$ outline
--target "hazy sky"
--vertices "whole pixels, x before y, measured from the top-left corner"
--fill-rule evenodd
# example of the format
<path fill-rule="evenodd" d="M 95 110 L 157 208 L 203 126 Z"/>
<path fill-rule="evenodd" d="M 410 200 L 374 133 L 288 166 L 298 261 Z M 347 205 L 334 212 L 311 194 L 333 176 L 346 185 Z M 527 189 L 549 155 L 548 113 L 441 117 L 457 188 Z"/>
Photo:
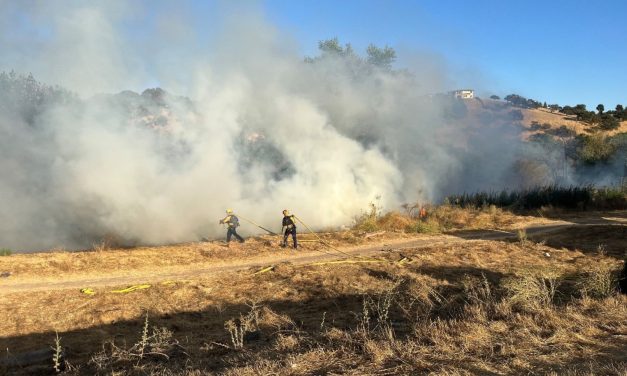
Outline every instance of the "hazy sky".
<path fill-rule="evenodd" d="M 612 109 L 618 102 L 627 105 L 626 63 L 627 59 L 627 1 L 618 0 L 592 1 L 579 0 L 543 1 L 536 0 L 518 1 L 489 0 L 461 1 L 431 0 L 416 1 L 318 0 L 314 1 L 267 0 L 263 1 L 185 1 L 102 2 L 109 8 L 119 7 L 124 15 L 116 24 L 129 43 L 140 49 L 149 46 L 145 51 L 168 61 L 168 53 L 179 55 L 205 49 L 211 54 L 211 40 L 225 18 L 252 11 L 259 13 L 292 42 L 291 47 L 306 55 L 315 54 L 318 40 L 337 37 L 344 43 L 350 42 L 359 52 L 370 43 L 393 46 L 398 52 L 398 67 L 411 67 L 414 58 L 427 55 L 450 72 L 451 88 L 473 87 L 482 95 L 516 93 L 550 103 L 568 104 L 585 103 L 594 109 L 599 102 Z M 19 48 L 21 40 L 37 40 L 44 46 L 53 28 L 47 27 L 45 12 L 32 20 L 20 11 L 25 2 L 0 0 L 5 21 L 9 19 L 12 31 L 3 30 L 4 48 Z M 156 50 L 154 41 L 161 31 L 176 37 Z M 53 3 L 60 8 L 88 4 L 80 1 L 66 0 Z M 28 69 L 23 66 L 12 66 L 10 59 L 0 59 L 0 69 Z M 148 87 L 160 84 L 155 73 L 155 80 L 145 80 Z M 22 45 L 21 57 L 30 52 Z"/>
<path fill-rule="evenodd" d="M 306 51 L 310 53 L 318 39 L 334 36 L 362 48 L 371 42 L 378 44 L 389 44 L 399 50 L 424 50 L 443 55 L 451 69 L 457 73 L 454 78 L 459 86 L 475 87 L 500 94 L 515 92 L 541 100 L 563 104 L 585 103 L 590 106 L 602 103 L 613 108 L 618 103 L 627 104 L 627 1 L 618 0 L 594 1 L 575 0 L 561 1 L 506 1 L 498 0 L 449 1 L 443 0 L 403 1 L 291 1 L 267 0 L 264 4 L 268 17 L 284 28 L 294 33 Z"/>

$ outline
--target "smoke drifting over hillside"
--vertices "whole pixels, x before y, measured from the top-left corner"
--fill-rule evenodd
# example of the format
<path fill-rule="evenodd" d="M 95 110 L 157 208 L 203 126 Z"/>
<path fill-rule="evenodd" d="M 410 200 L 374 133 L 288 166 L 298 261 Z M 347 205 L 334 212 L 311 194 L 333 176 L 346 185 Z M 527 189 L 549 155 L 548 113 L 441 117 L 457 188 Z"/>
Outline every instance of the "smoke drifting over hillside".
<path fill-rule="evenodd" d="M 154 244 L 194 240 L 223 233 L 215 222 L 229 207 L 268 226 L 279 225 L 281 209 L 288 208 L 318 228 L 351 224 L 351 219 L 375 199 L 386 209 L 397 209 L 401 203 L 438 199 L 453 191 L 512 187 L 509 173 L 519 150 L 518 134 L 512 127 L 471 127 L 462 121 L 466 107 L 458 100 L 427 95 L 443 91 L 449 78 L 429 58 L 417 57 L 408 71 L 392 70 L 384 61 L 368 60 L 345 48 L 321 50 L 320 55 L 304 62 L 290 40 L 252 10 L 226 21 L 209 42 L 190 37 L 190 48 L 179 47 L 193 31 L 187 28 L 184 11 L 155 29 L 155 38 L 134 46 L 119 32 L 142 10 L 109 2 L 98 5 L 81 2 L 61 9 L 58 3 L 0 3 L 0 50 L 0 70 L 30 71 L 42 82 L 62 86 L 70 91 L 52 88 L 25 77 L 4 74 L 0 79 L 0 246 L 22 251 L 55 247 L 84 248 L 111 234 L 126 244 Z M 128 89 L 135 90 L 152 83 L 189 99 L 157 90 L 111 94 Z"/>

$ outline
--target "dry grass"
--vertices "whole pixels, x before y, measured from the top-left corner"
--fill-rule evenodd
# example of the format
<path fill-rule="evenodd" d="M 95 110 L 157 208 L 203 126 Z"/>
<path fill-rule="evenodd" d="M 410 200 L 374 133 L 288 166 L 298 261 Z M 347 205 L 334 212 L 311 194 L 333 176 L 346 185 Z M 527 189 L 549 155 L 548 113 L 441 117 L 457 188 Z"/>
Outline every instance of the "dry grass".
<path fill-rule="evenodd" d="M 569 116 L 556 112 L 551 112 L 547 109 L 539 108 L 537 109 L 520 109 L 524 117 L 522 123 L 526 128 L 530 128 L 533 123 L 547 124 L 555 129 L 565 126 L 579 134 L 589 134 L 589 131 L 592 127 L 584 122 L 578 121 L 573 116 Z M 618 128 L 610 131 L 604 131 L 605 134 L 612 135 L 619 133 L 627 132 L 627 121 L 623 121 Z M 530 132 L 527 135 L 540 132 L 541 134 L 542 131 Z"/>
<path fill-rule="evenodd" d="M 92 296 L 73 290 L 0 294 L 0 310 L 5 314 L 0 323 L 0 347 L 12 354 L 52 346 L 60 350 L 56 332 L 64 343 L 63 361 L 57 359 L 58 369 L 67 374 L 208 375 L 294 375 L 343 374 L 356 375 L 441 374 L 445 375 L 492 374 L 591 374 L 624 375 L 627 371 L 627 297 L 616 294 L 616 273 L 621 266 L 612 247 L 625 243 L 620 225 L 608 229 L 598 226 L 588 232 L 599 236 L 585 239 L 590 245 L 602 239 L 612 252 L 565 249 L 573 237 L 558 233 L 544 243 L 522 235 L 514 242 L 474 241 L 380 254 L 390 263 L 365 264 L 301 265 L 280 264 L 267 273 L 253 274 L 257 269 L 154 285 L 128 294 L 114 294 L 100 290 Z M 191 263 L 224 263 L 278 252 L 272 238 L 264 237 L 226 248 L 216 243 L 198 243 L 178 246 L 78 253 L 60 252 L 36 255 L 13 255 L 0 259 L 0 268 L 23 271 L 30 267 L 38 274 L 68 273 L 81 266 L 91 271 L 107 272 L 122 267 L 128 273 L 149 268 L 185 267 Z M 320 235 L 335 246 L 401 239 L 418 224 L 435 227 L 433 231 L 470 228 L 523 228 L 534 219 L 516 216 L 492 207 L 471 210 L 446 206 L 429 208 L 426 220 L 408 214 L 392 213 L 373 216 L 368 228 Z M 7 374 L 41 372 L 29 368 L 5 370 Z M 51 371 L 53 359 L 43 369 Z M 310 252 L 320 245 L 309 243 Z M 410 261 L 401 264 L 394 262 L 402 258 Z"/>
<path fill-rule="evenodd" d="M 91 251 L 73 252 L 60 249 L 46 253 L 28 254 L 13 254 L 7 257 L 0 257 L 0 272 L 10 272 L 13 280 L 31 280 L 36 277 L 38 281 L 58 281 L 61 276 L 67 279 L 106 274 L 110 277 L 147 274 L 154 271 L 178 273 L 193 267 L 198 268 L 229 265 L 235 262 L 239 263 L 256 262 L 260 260 L 271 262 L 273 257 L 283 257 L 291 251 L 279 248 L 280 237 L 262 236 L 246 239 L 245 244 L 233 243 L 228 247 L 221 241 L 188 243 L 168 246 L 142 247 L 128 249 L 112 248 L 109 242 L 96 243 Z M 352 247 L 358 245 L 367 245 L 406 239 L 423 234 L 436 234 L 443 231 L 458 229 L 485 229 L 498 228 L 505 229 L 522 227 L 532 223 L 550 222 L 542 218 L 520 216 L 492 207 L 481 209 L 464 209 L 446 206 L 427 207 L 427 218 L 423 221 L 411 215 L 392 212 L 381 216 L 377 211 L 375 215 L 368 214 L 360 218 L 353 230 L 321 233 L 317 234 L 327 243 L 335 247 Z M 328 247 L 317 242 L 317 237 L 311 234 L 301 233 L 298 239 L 303 240 L 299 252 L 304 253 L 319 254 L 328 251 Z"/>
<path fill-rule="evenodd" d="M 75 252 L 60 250 L 46 253 L 28 254 L 15 254 L 0 258 L 0 271 L 10 272 L 13 279 L 31 279 L 35 277 L 40 281 L 51 280 L 58 280 L 60 276 L 72 277 L 96 275 L 123 276 L 135 273 L 149 272 L 157 270 L 162 272 L 166 270 L 174 272 L 185 270 L 190 267 L 200 268 L 206 266 L 228 265 L 234 262 L 244 263 L 277 256 L 284 256 L 290 252 L 279 247 L 279 237 L 261 236 L 254 238 L 248 238 L 244 244 L 233 243 L 228 247 L 221 241 L 190 243 L 166 246 L 144 247 L 129 249 L 111 249 L 97 245 L 98 251 Z M 384 240 L 404 239 L 403 234 L 386 233 L 371 239 L 365 239 L 359 231 L 345 231 L 318 234 L 324 241 L 334 246 L 359 245 L 366 245 Z M 327 247 L 318 243 L 312 234 L 299 234 L 299 240 L 305 240 L 301 245 L 300 252 L 316 254 L 324 251 Z"/>
<path fill-rule="evenodd" d="M 437 233 L 446 231 L 468 229 L 516 229 L 533 221 L 537 222 L 539 218 L 517 215 L 492 205 L 484 208 L 462 208 L 451 205 L 442 205 L 438 206 L 426 206 L 426 218 L 419 218 L 415 211 L 408 210 L 407 213 L 391 212 L 380 216 L 376 211 L 372 211 L 356 219 L 355 229 L 359 231 L 368 232 L 384 231 L 414 233 Z"/>
<path fill-rule="evenodd" d="M 127 294 L 100 293 L 90 297 L 74 290 L 0 296 L 0 307 L 6 318 L 0 322 L 0 347 L 16 353 L 53 344 L 57 330 L 68 349 L 66 374 L 236 375 L 371 374 L 381 375 L 436 374 L 460 375 L 488 373 L 505 374 L 574 374 L 587 370 L 595 374 L 621 375 L 627 372 L 624 350 L 627 346 L 627 299 L 614 292 L 610 277 L 620 265 L 617 260 L 603 254 L 562 250 L 531 242 L 470 241 L 462 244 L 403 251 L 408 263 L 314 266 L 279 265 L 271 272 L 253 276 L 252 270 L 190 281 L 177 281 L 175 285 L 161 285 Z M 402 256 L 395 251 L 385 256 L 396 261 Z"/>

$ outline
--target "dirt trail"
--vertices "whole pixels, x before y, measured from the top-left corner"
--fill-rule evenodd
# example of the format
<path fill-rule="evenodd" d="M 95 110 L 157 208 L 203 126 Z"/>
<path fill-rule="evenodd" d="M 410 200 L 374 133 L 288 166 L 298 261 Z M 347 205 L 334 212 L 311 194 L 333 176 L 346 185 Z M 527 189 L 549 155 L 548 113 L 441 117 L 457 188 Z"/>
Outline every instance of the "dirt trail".
<path fill-rule="evenodd" d="M 458 243 L 476 240 L 504 240 L 516 238 L 516 233 L 502 230 L 471 230 L 441 235 L 434 235 L 426 238 L 407 240 L 407 239 L 387 241 L 366 246 L 347 248 L 340 248 L 342 253 L 329 250 L 324 252 L 295 252 L 291 255 L 284 254 L 259 257 L 252 260 L 242 261 L 237 259 L 214 266 L 195 267 L 191 265 L 174 269 L 163 269 L 149 272 L 143 271 L 131 270 L 127 276 L 116 276 L 98 275 L 63 277 L 60 281 L 13 280 L 9 278 L 0 279 L 0 295 L 5 294 L 25 292 L 62 290 L 66 289 L 95 288 L 109 286 L 129 285 L 141 283 L 155 283 L 171 280 L 187 280 L 220 273 L 240 271 L 250 269 L 258 269 L 283 263 L 289 263 L 298 265 L 342 259 L 350 257 L 367 257 L 395 250 L 412 249 Z M 604 224 L 594 220 L 576 223 L 562 221 L 525 228 L 528 236 L 536 236 L 573 227 L 595 226 Z M 622 226 L 627 224 L 621 220 L 613 225 Z"/>
<path fill-rule="evenodd" d="M 184 270 L 158 270 L 153 272 L 137 271 L 132 271 L 132 275 L 111 277 L 105 276 L 73 277 L 56 282 L 48 282 L 13 281 L 7 280 L 0 282 L 0 294 L 30 291 L 46 291 L 67 289 L 90 288 L 142 283 L 154 283 L 163 281 L 192 279 L 208 275 L 219 273 L 239 271 L 249 269 L 258 269 L 287 262 L 298 265 L 342 259 L 351 256 L 372 256 L 380 252 L 403 249 L 413 248 L 465 241 L 451 236 L 442 235 L 427 239 L 383 242 L 366 247 L 344 248 L 340 250 L 348 255 L 332 251 L 300 253 L 296 252 L 292 255 L 265 256 L 251 261 L 243 262 L 236 260 L 221 265 L 197 267 L 190 265 Z"/>

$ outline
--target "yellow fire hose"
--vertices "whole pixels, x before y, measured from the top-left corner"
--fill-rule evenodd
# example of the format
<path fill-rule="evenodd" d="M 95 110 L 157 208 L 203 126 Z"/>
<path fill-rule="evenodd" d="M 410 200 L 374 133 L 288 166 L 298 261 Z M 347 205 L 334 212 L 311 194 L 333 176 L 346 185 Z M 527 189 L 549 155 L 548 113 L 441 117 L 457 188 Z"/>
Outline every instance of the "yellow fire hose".
<path fill-rule="evenodd" d="M 274 268 L 274 266 L 273 265 L 268 267 L 260 269 L 260 270 L 252 274 L 255 275 L 265 273 L 273 270 Z"/>
<path fill-rule="evenodd" d="M 140 284 L 138 285 L 134 285 L 126 287 L 128 288 L 113 290 L 109 291 L 109 292 L 118 294 L 123 293 L 129 293 L 138 290 L 149 289 L 153 285 L 147 284 Z M 95 295 L 96 291 L 91 288 L 81 288 L 80 292 L 87 295 Z M 172 286 L 177 285 L 175 281 L 168 280 L 160 283 L 161 285 L 168 286 Z"/>
<path fill-rule="evenodd" d="M 305 227 L 311 233 L 317 238 L 320 243 L 335 251 L 344 255 L 348 257 L 355 257 L 334 247 L 325 241 L 308 226 L 299 218 L 295 215 L 292 216 Z"/>
<path fill-rule="evenodd" d="M 410 260 L 404 257 L 397 261 L 384 260 L 378 259 L 374 259 L 352 260 L 339 260 L 323 262 L 318 262 L 309 264 L 307 265 L 316 266 L 328 265 L 343 264 L 348 264 L 371 263 L 385 263 L 402 265 L 410 261 Z"/>
<path fill-rule="evenodd" d="M 109 292 L 116 293 L 126 293 L 138 290 L 150 288 L 152 286 L 149 284 L 139 284 L 141 285 L 136 285 L 130 286 L 124 289 L 114 290 L 113 290 Z"/>
<path fill-rule="evenodd" d="M 271 234 L 272 235 L 280 235 L 264 227 L 249 219 L 238 214 L 237 216 L 242 219 L 265 231 Z"/>

